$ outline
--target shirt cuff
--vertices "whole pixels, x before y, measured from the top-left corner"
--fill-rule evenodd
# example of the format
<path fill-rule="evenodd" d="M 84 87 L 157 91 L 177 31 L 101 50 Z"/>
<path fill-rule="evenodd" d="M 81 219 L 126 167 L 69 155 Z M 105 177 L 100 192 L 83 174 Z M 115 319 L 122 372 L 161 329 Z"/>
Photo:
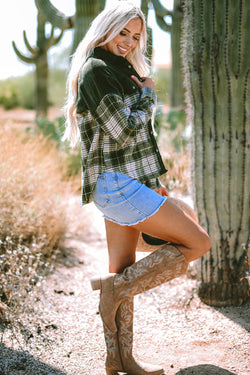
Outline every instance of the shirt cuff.
<path fill-rule="evenodd" d="M 145 185 L 151 189 L 156 190 L 154 189 L 159 189 L 161 187 L 161 183 L 159 182 L 158 178 L 152 178 L 154 179 L 147 180 L 145 184 Z"/>
<path fill-rule="evenodd" d="M 144 99 L 142 98 L 147 97 L 151 99 L 154 104 L 158 103 L 157 102 L 157 97 L 155 91 L 149 87 L 142 87 L 141 90 L 141 99 Z"/>

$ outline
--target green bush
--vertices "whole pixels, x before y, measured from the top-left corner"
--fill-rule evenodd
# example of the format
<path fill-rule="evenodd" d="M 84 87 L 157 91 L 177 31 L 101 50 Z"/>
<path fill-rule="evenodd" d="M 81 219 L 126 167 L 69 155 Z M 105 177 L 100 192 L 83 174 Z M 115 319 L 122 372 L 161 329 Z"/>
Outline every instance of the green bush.
<path fill-rule="evenodd" d="M 17 86 L 16 88 L 12 81 L 7 80 L 9 81 L 1 81 L 0 86 L 0 104 L 4 106 L 5 109 L 11 109 L 18 106 L 19 104 L 19 100 Z"/>
<path fill-rule="evenodd" d="M 34 74 L 33 72 L 23 76 L 10 78 L 4 81 L 0 81 L 0 102 L 4 107 L 6 109 L 10 109 L 14 108 L 18 106 L 28 109 L 34 109 Z"/>
<path fill-rule="evenodd" d="M 50 106 L 61 107 L 64 105 L 66 93 L 66 84 L 67 72 L 64 70 L 58 70 L 54 69 L 49 71 L 49 83 L 48 85 L 49 99 Z"/>
<path fill-rule="evenodd" d="M 176 108 L 172 108 L 168 113 L 166 120 L 169 124 L 170 125 L 168 131 L 170 135 L 171 141 L 172 146 L 174 147 L 175 151 L 180 152 L 181 150 L 185 150 L 190 140 L 189 139 L 186 132 L 187 128 L 186 121 L 186 113 L 184 109 Z"/>
<path fill-rule="evenodd" d="M 39 132 L 41 133 L 47 138 L 56 142 L 58 147 L 60 145 L 62 132 L 62 123 L 64 123 L 64 117 L 57 117 L 55 121 L 57 121 L 55 123 L 46 118 L 36 118 L 36 122 L 37 128 L 35 128 L 35 132 Z M 31 128 L 26 129 L 31 131 Z"/>
<path fill-rule="evenodd" d="M 34 134 L 39 133 L 46 137 L 49 141 L 55 142 L 56 147 L 60 149 L 62 161 L 65 168 L 64 173 L 65 173 L 64 177 L 67 178 L 81 174 L 81 156 L 80 145 L 74 149 L 71 148 L 67 142 L 62 142 L 62 137 L 64 132 L 65 122 L 65 116 L 60 116 L 55 119 L 55 123 L 46 118 L 36 118 L 36 126 L 26 128 L 26 131 Z"/>
<path fill-rule="evenodd" d="M 13 77 L 3 81 L 0 81 L 0 104 L 3 105 L 5 109 L 11 109 L 19 106 L 23 108 L 30 109 L 35 109 L 35 73 L 31 72 L 23 76 L 17 77 Z M 48 93 L 50 106 L 54 106 L 59 107 L 63 106 L 65 98 L 66 76 L 66 71 L 60 70 L 52 70 L 49 72 L 48 89 Z"/>
<path fill-rule="evenodd" d="M 169 96 L 170 90 L 170 83 L 171 73 L 170 69 L 157 69 L 153 74 L 153 78 L 155 82 L 156 90 L 157 97 L 159 102 L 161 102 L 165 104 L 169 104 L 170 98 L 170 94 Z"/>
<path fill-rule="evenodd" d="M 29 109 L 34 109 L 35 107 L 35 89 L 34 80 L 35 76 L 34 72 L 31 72 L 24 76 L 18 77 L 14 79 L 16 83 L 18 92 L 18 97 L 19 105 L 24 108 Z"/>

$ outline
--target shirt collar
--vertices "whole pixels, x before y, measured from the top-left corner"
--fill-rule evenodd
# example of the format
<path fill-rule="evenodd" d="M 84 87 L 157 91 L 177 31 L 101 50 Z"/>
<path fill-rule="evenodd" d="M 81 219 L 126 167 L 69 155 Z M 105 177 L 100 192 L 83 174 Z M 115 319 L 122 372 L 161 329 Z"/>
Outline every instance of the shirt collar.
<path fill-rule="evenodd" d="M 106 50 L 101 47 L 96 47 L 93 52 L 91 56 L 95 57 L 104 61 L 107 62 L 111 63 L 113 65 L 119 65 L 120 67 L 129 68 L 129 69 L 133 68 L 133 65 L 126 59 L 124 57 L 115 55 L 111 52 Z"/>

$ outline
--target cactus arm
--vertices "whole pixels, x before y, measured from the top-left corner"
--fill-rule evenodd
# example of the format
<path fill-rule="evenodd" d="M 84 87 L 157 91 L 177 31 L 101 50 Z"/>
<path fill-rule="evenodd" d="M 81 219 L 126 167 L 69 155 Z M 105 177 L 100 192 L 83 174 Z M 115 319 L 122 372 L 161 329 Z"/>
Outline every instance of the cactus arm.
<path fill-rule="evenodd" d="M 161 18 L 162 18 L 168 15 L 171 16 L 173 15 L 173 12 L 169 10 L 162 5 L 159 0 L 151 0 L 152 3 L 155 10 L 155 13 Z"/>
<path fill-rule="evenodd" d="M 174 12 L 170 11 L 160 4 L 159 0 L 151 0 L 154 8 L 155 10 L 156 21 L 159 27 L 163 30 L 167 32 L 171 32 L 171 25 L 167 24 L 167 23 L 164 19 L 165 16 L 172 16 L 173 18 L 173 13 Z"/>
<path fill-rule="evenodd" d="M 52 45 L 53 46 L 59 43 L 63 35 L 64 31 L 65 30 L 61 30 L 60 34 L 56 37 L 53 37 L 52 42 L 51 46 Z"/>
<path fill-rule="evenodd" d="M 23 37 L 25 45 L 28 51 L 34 56 L 35 56 L 39 53 L 38 52 L 37 48 L 33 48 L 30 44 L 27 38 L 27 35 L 25 29 L 23 32 Z"/>
<path fill-rule="evenodd" d="M 53 6 L 49 0 L 35 0 L 36 5 L 38 9 L 44 16 L 53 26 L 61 29 L 62 30 L 70 29 L 74 27 L 75 20 L 73 16 L 68 17 L 63 13 Z"/>
<path fill-rule="evenodd" d="M 164 19 L 156 15 L 156 21 L 159 27 L 164 31 L 171 33 L 171 25 L 167 24 Z"/>
<path fill-rule="evenodd" d="M 51 32 L 49 38 L 47 38 L 46 49 L 47 50 L 51 47 L 57 44 L 58 44 L 62 37 L 64 32 L 64 30 L 61 30 L 60 34 L 56 37 L 54 35 L 54 28 L 55 30 L 54 25 L 51 30 Z"/>
<path fill-rule="evenodd" d="M 13 40 L 12 42 L 12 46 L 17 56 L 24 62 L 30 64 L 35 64 L 36 62 L 36 58 L 34 57 L 29 57 L 24 55 L 20 52 L 16 46 L 15 42 Z"/>
<path fill-rule="evenodd" d="M 105 9 L 106 0 L 99 0 L 99 12 L 103 11 L 104 7 Z"/>

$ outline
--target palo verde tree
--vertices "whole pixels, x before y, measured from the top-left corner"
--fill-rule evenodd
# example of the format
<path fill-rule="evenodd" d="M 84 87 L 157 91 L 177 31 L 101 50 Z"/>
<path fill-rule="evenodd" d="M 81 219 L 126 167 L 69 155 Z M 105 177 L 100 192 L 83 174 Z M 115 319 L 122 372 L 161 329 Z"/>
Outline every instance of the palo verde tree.
<path fill-rule="evenodd" d="M 187 93 L 187 100 L 190 111 L 193 128 L 193 174 L 194 196 L 200 222 L 207 230 L 210 235 L 212 244 L 211 251 L 203 256 L 200 263 L 201 277 L 201 283 L 199 289 L 199 296 L 205 303 L 216 306 L 239 305 L 246 301 L 249 296 L 249 284 L 244 274 L 247 250 L 249 245 L 250 163 L 250 133 L 250 93 L 249 89 L 250 69 L 249 32 L 250 2 L 246 0 L 185 0 L 184 12 L 183 51 Z"/>
<path fill-rule="evenodd" d="M 46 117 L 48 108 L 48 62 L 47 53 L 50 48 L 58 43 L 63 35 L 63 31 L 56 37 L 53 25 L 49 36 L 47 38 L 45 31 L 45 27 L 46 21 L 40 12 L 38 10 L 37 21 L 37 45 L 34 47 L 31 46 L 27 38 L 26 32 L 23 30 L 23 37 L 25 45 L 31 56 L 26 56 L 19 51 L 14 41 L 12 41 L 12 45 L 15 52 L 18 57 L 24 62 L 30 64 L 35 64 L 36 68 L 35 73 L 36 76 L 35 81 L 35 105 L 36 113 L 37 117 Z"/>
<path fill-rule="evenodd" d="M 184 78 L 181 57 L 181 33 L 183 21 L 183 0 L 174 0 L 174 5 L 173 10 L 168 10 L 161 4 L 159 0 L 151 0 L 155 11 L 156 20 L 159 27 L 163 30 L 171 34 L 171 51 L 172 57 L 171 80 L 171 86 L 170 101 L 172 107 L 177 107 L 183 105 L 184 101 L 184 86 L 183 84 Z M 167 17 L 171 17 L 171 22 L 167 22 Z"/>
<path fill-rule="evenodd" d="M 74 37 L 72 51 L 73 53 L 84 36 L 90 25 L 90 24 L 97 14 L 104 9 L 106 0 L 75 0 L 75 14 L 72 16 L 68 16 L 61 12 L 55 7 L 51 4 L 50 0 L 35 0 L 36 4 L 38 8 L 42 13 L 47 21 L 51 23 L 55 27 L 62 29 L 60 30 L 74 29 Z"/>

